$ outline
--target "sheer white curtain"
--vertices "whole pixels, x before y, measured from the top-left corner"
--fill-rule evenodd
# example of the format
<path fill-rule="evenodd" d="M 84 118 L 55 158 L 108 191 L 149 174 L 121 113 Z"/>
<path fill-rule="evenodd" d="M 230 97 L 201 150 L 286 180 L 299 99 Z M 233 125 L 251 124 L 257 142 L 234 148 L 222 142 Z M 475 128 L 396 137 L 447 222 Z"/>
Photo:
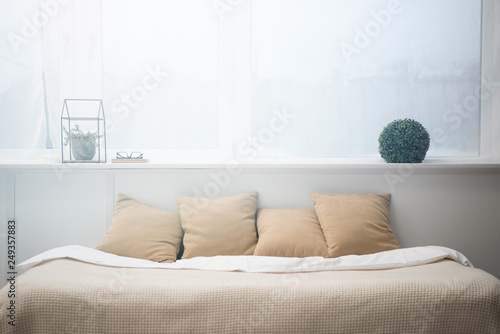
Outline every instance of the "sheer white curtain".
<path fill-rule="evenodd" d="M 62 101 L 67 98 L 103 98 L 107 122 L 109 148 L 140 149 L 215 149 L 219 146 L 218 73 L 217 49 L 218 45 L 218 15 L 212 4 L 203 0 L 172 1 L 100 0 L 48 1 L 40 0 L 10 1 L 2 0 L 0 52 L 0 116 L 0 149 L 6 149 L 17 154 L 5 159 L 38 158 L 45 153 L 44 149 L 54 147 L 52 154 L 57 155 L 60 147 L 60 117 Z"/>
<path fill-rule="evenodd" d="M 102 0 L 103 67 L 103 86 L 104 102 L 107 109 L 109 147 L 129 149 L 214 149 L 218 147 L 218 143 L 217 64 L 217 15 L 210 1 L 200 0 L 166 1 L 158 0 Z"/>
<path fill-rule="evenodd" d="M 18 157 L 29 158 L 36 156 L 34 152 L 59 145 L 58 89 L 57 34 L 57 20 L 53 11 L 58 8 L 41 7 L 39 0 L 11 1 L 3 0 L 1 4 L 2 12 L 0 22 L 0 30 L 2 37 L 0 41 L 0 149 L 7 149 L 12 150 L 21 149 L 25 151 Z M 10 159 L 5 154 L 1 159 Z"/>
<path fill-rule="evenodd" d="M 285 109 L 295 117 L 293 122 L 262 150 L 255 150 L 254 155 L 265 157 L 378 157 L 378 137 L 385 124 L 399 118 L 413 118 L 422 123 L 430 132 L 432 143 L 428 156 L 475 156 L 479 154 L 481 101 L 477 96 L 481 73 L 481 0 L 375 0 L 371 1 L 361 0 L 253 0 L 252 25 L 253 47 L 253 95 L 252 124 L 254 137 L 268 124 L 276 109 Z"/>

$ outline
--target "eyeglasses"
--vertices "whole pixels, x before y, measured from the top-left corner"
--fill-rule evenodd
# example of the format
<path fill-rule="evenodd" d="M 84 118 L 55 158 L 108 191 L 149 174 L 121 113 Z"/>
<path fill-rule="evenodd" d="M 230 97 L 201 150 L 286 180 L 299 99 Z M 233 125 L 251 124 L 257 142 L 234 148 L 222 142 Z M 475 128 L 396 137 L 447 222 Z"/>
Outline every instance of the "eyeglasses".
<path fill-rule="evenodd" d="M 143 153 L 139 152 L 131 152 L 129 155 L 127 152 L 121 151 L 123 152 L 117 152 L 116 154 L 116 158 L 119 159 L 142 159 L 143 157 Z"/>

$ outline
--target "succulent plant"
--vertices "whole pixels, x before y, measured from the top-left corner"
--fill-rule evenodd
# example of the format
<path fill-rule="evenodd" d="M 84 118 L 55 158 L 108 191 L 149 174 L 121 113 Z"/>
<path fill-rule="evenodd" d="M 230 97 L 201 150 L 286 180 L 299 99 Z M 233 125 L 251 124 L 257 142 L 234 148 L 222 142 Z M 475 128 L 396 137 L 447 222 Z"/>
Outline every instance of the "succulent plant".
<path fill-rule="evenodd" d="M 64 146 L 66 146 L 71 142 L 71 149 L 73 156 L 76 160 L 92 160 L 95 155 L 96 149 L 96 142 L 99 137 L 98 132 L 90 132 L 84 133 L 80 128 L 77 123 L 71 131 L 66 130 L 63 126 L 65 134 Z"/>

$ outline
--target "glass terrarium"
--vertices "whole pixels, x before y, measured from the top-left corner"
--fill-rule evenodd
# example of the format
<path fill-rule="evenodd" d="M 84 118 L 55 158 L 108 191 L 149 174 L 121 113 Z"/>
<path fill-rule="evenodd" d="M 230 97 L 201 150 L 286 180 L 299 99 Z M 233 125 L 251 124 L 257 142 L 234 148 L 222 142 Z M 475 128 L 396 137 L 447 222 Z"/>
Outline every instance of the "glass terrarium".
<path fill-rule="evenodd" d="M 63 105 L 61 117 L 61 141 L 62 163 L 97 163 L 106 162 L 106 135 L 105 118 L 102 100 L 98 99 L 65 99 Z"/>

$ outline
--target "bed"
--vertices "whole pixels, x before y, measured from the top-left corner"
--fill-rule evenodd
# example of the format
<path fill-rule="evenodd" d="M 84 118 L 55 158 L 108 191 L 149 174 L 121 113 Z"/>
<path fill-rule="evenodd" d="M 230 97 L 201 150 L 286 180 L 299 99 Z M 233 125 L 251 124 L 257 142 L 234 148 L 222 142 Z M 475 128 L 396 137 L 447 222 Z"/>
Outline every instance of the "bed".
<path fill-rule="evenodd" d="M 464 256 L 453 250 L 441 247 L 421 247 L 401 249 L 361 256 L 345 256 L 335 259 L 313 258 L 291 258 L 248 256 L 222 256 L 181 260 L 171 264 L 122 257 L 79 246 L 55 249 L 28 260 L 19 269 L 28 269 L 16 282 L 17 294 L 15 301 L 15 327 L 7 322 L 9 314 L 8 285 L 0 291 L 0 333 L 7 333 L 475 333 L 500 333 L 500 280 L 478 269 L 473 268 Z"/>
<path fill-rule="evenodd" d="M 250 193 L 219 199 L 178 198 L 179 213 L 164 212 L 123 195 L 118 195 L 112 224 L 96 249 L 75 245 L 52 249 L 23 262 L 15 269 L 22 273 L 0 290 L 0 333 L 396 333 L 500 333 L 500 280 L 472 265 L 463 254 L 449 248 L 434 246 L 401 248 L 390 228 L 389 213 L 390 195 L 311 195 L 316 210 L 293 210 L 257 209 L 257 193 Z"/>

